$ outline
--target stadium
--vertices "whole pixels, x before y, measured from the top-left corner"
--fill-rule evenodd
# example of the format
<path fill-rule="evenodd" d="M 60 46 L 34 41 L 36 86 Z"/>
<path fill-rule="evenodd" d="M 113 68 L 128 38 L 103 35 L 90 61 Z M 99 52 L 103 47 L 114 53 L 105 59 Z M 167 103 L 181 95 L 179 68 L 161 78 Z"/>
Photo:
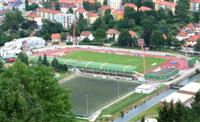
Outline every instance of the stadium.
<path fill-rule="evenodd" d="M 33 50 L 32 56 L 30 56 L 30 60 L 37 61 L 39 56 L 47 55 L 49 63 L 56 57 L 60 63 L 67 65 L 70 71 L 75 73 L 77 77 L 74 77 L 61 84 L 64 87 L 69 89 L 70 93 L 70 98 L 73 104 L 73 111 L 77 116 L 81 117 L 92 118 L 98 114 L 99 115 L 99 111 L 102 111 L 105 107 L 114 103 L 122 97 L 130 93 L 134 92 L 136 87 L 140 85 L 144 82 L 165 82 L 178 75 L 180 70 L 184 70 L 189 68 L 189 64 L 192 66 L 191 60 L 188 64 L 188 60 L 176 56 L 171 54 L 165 53 L 147 51 L 144 56 L 142 51 L 137 50 L 133 50 L 114 48 L 103 47 L 87 46 L 64 46 L 66 47 L 58 46 L 49 47 Z M 145 63 L 143 62 L 145 57 Z M 143 95 L 141 92 L 141 96 Z"/>

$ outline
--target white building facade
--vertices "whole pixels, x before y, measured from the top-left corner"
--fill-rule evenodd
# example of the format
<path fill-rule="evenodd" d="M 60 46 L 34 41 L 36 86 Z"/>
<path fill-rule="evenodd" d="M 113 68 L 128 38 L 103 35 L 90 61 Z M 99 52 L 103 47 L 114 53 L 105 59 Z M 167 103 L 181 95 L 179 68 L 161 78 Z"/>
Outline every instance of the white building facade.
<path fill-rule="evenodd" d="M 108 0 L 107 3 L 107 5 L 116 10 L 119 9 L 121 9 L 122 4 L 122 0 Z"/>
<path fill-rule="evenodd" d="M 200 0 L 191 0 L 190 3 L 190 11 L 196 12 L 199 11 L 200 4 Z"/>
<path fill-rule="evenodd" d="M 65 29 L 66 29 L 70 28 L 75 21 L 76 20 L 75 15 L 76 14 L 68 14 L 58 13 L 60 14 L 56 14 L 55 17 L 56 22 L 58 22 L 62 24 Z"/>

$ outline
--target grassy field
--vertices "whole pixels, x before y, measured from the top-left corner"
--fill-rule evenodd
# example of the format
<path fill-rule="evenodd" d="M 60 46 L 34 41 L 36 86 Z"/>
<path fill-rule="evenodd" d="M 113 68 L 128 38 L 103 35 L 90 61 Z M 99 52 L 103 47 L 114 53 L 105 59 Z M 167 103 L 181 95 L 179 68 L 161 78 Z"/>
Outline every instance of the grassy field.
<path fill-rule="evenodd" d="M 148 95 L 137 93 L 135 93 L 131 95 L 124 99 L 123 102 L 118 102 L 107 108 L 103 110 L 102 114 L 105 115 L 112 115 L 118 112 L 119 112 L 128 106 L 132 104 L 145 97 L 146 96 Z"/>
<path fill-rule="evenodd" d="M 158 113 L 160 105 L 158 104 L 154 106 L 147 110 L 143 112 L 137 116 L 130 120 L 130 122 L 135 122 L 140 119 L 144 116 L 145 117 L 154 117 L 158 115 Z"/>
<path fill-rule="evenodd" d="M 118 90 L 117 87 L 119 83 L 119 90 L 120 96 L 122 96 L 135 89 L 135 87 L 139 85 L 138 83 L 129 82 L 112 80 L 104 79 L 91 78 L 83 77 L 76 77 L 62 84 L 62 86 L 68 88 L 68 89 L 70 93 L 70 99 L 72 104 L 72 108 L 74 113 L 80 116 L 86 116 L 87 100 L 88 97 L 88 101 L 89 107 L 88 105 L 89 110 L 89 114 L 93 113 L 94 112 L 100 108 L 106 105 L 117 98 L 118 94 Z"/>
<path fill-rule="evenodd" d="M 75 52 L 65 55 L 64 58 L 80 60 L 89 61 L 101 62 L 108 63 L 118 64 L 127 65 L 132 65 L 137 67 L 136 70 L 136 71 L 141 72 L 143 72 L 143 58 L 139 56 L 133 56 L 121 55 L 105 53 L 92 52 L 86 51 L 78 51 L 76 52 Z M 153 67 L 153 66 L 157 66 L 166 61 L 165 59 L 157 58 L 146 57 L 146 69 L 149 69 Z M 157 65 L 152 65 L 155 64 Z"/>

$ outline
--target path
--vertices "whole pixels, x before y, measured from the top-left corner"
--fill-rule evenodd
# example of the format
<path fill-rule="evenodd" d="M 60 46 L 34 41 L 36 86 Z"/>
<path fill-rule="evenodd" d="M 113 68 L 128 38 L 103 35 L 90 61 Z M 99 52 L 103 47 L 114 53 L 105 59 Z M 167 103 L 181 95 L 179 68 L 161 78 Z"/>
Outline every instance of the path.
<path fill-rule="evenodd" d="M 71 79 L 75 78 L 77 75 L 76 73 L 72 73 L 72 74 L 60 80 L 59 81 L 60 84 L 64 83 L 70 80 Z"/>

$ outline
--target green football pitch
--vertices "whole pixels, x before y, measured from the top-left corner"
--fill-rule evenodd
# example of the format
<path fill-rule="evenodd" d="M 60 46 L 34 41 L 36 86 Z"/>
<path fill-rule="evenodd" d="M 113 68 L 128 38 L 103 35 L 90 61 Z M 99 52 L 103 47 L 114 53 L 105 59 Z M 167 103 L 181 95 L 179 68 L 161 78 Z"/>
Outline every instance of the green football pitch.
<path fill-rule="evenodd" d="M 76 51 L 78 52 L 73 52 L 68 54 L 63 57 L 69 59 L 74 59 L 78 60 L 87 61 L 101 62 L 106 63 L 118 64 L 127 65 L 131 65 L 136 66 L 136 71 L 142 73 L 144 69 L 143 66 L 143 58 L 139 56 L 135 56 L 121 55 L 106 53 L 93 52 L 87 51 Z M 165 59 L 160 58 L 146 57 L 146 71 L 154 66 L 158 66 L 162 63 L 166 61 Z"/>
<path fill-rule="evenodd" d="M 118 87 L 119 89 L 119 95 L 122 96 L 134 90 L 136 86 L 140 85 L 138 83 L 122 81 L 110 80 L 106 79 L 92 78 L 79 76 L 69 80 L 62 84 L 61 85 L 69 90 L 69 93 L 72 106 L 72 110 L 76 115 L 81 116 L 86 116 L 87 110 L 87 99 L 88 101 L 88 110 L 89 115 L 104 106 L 110 103 L 118 98 Z"/>

